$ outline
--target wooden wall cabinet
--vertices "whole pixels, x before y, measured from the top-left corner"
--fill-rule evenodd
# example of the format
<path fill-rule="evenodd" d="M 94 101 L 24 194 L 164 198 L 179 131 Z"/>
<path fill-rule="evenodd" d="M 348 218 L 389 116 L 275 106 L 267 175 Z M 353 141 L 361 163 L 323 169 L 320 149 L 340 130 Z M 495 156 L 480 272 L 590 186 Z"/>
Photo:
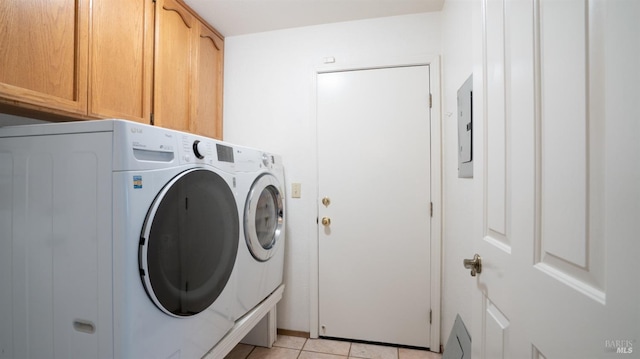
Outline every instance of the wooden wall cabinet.
<path fill-rule="evenodd" d="M 0 6 L 0 111 L 46 119 L 48 114 L 53 119 L 76 118 L 80 119 L 121 118 L 195 133 L 216 138 L 222 138 L 222 94 L 223 38 L 211 28 L 181 1 L 168 0 L 2 0 Z"/>
<path fill-rule="evenodd" d="M 194 103 L 192 121 L 192 129 L 194 133 L 202 134 L 209 137 L 222 139 L 223 93 L 223 74 L 224 42 L 222 37 L 200 22 L 198 24 L 197 39 L 198 45 L 195 58 L 195 65 L 194 78 L 196 79 L 194 91 Z"/>
<path fill-rule="evenodd" d="M 92 0 L 92 8 L 89 39 L 89 77 L 88 90 L 89 98 L 88 115 L 92 117 L 127 119 L 143 123 L 150 123 L 152 99 L 154 20 L 154 5 L 152 1 L 128 0 Z"/>
<path fill-rule="evenodd" d="M 148 123 L 150 118 L 153 53 L 153 5 L 151 1 L 111 0 L 56 0 L 40 1 L 6 0 L 0 3 L 0 21 L 3 25 L 0 37 L 0 102 L 8 107 L 26 109 L 22 114 L 30 115 L 29 110 L 36 110 L 39 116 L 50 114 L 80 118 L 121 118 Z"/>
<path fill-rule="evenodd" d="M 87 93 L 89 0 L 60 0 L 42 1 L 2 0 L 0 4 L 0 77 L 0 96 L 2 103 L 12 105 L 25 105 L 35 109 L 42 108 L 75 114 L 87 114 Z"/>
<path fill-rule="evenodd" d="M 223 38 L 210 28 L 181 2 L 174 0 L 156 0 L 156 44 L 154 74 L 154 123 L 159 126 L 195 133 L 205 136 L 222 139 L 222 96 Z"/>

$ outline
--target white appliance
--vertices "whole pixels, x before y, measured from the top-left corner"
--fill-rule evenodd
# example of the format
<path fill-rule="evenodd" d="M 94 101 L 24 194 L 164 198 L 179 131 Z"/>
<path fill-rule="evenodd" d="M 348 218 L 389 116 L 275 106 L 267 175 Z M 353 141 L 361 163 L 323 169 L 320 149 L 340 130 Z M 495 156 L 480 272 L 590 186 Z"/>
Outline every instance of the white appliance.
<path fill-rule="evenodd" d="M 0 357 L 19 358 L 200 358 L 222 338 L 234 324 L 237 295 L 234 269 L 239 241 L 240 224 L 234 191 L 233 148 L 213 140 L 175 131 L 119 120 L 93 121 L 0 128 L 0 302 Z"/>
<path fill-rule="evenodd" d="M 271 294 L 283 281 L 285 233 L 285 209 L 284 170 L 281 157 L 257 149 L 235 146 L 236 171 L 238 186 L 238 205 L 242 226 L 240 246 L 238 252 L 238 286 L 237 290 L 239 306 L 237 315 L 242 316 L 252 309 Z"/>

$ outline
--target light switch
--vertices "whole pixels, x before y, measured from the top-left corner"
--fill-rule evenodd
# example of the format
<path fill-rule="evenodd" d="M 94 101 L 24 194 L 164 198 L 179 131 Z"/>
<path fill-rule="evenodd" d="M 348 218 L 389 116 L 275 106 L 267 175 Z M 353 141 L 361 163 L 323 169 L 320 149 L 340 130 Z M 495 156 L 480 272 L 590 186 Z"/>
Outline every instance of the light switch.
<path fill-rule="evenodd" d="M 292 183 L 291 186 L 291 197 L 294 198 L 301 198 L 301 183 Z"/>

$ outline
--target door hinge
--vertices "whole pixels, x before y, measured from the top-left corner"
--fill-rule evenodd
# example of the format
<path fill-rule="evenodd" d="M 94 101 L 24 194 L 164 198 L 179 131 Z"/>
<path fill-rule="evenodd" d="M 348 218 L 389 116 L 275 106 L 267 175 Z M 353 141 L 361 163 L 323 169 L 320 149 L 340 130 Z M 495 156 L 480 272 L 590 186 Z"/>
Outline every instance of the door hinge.
<path fill-rule="evenodd" d="M 432 95 L 430 92 L 429 97 L 429 108 L 432 108 Z"/>
<path fill-rule="evenodd" d="M 429 324 L 432 324 L 432 311 L 430 308 L 429 315 Z"/>
<path fill-rule="evenodd" d="M 433 202 L 430 202 L 430 217 L 433 217 Z"/>
<path fill-rule="evenodd" d="M 150 116 L 150 125 L 154 125 L 154 119 L 155 121 L 154 117 L 154 113 L 151 113 Z"/>

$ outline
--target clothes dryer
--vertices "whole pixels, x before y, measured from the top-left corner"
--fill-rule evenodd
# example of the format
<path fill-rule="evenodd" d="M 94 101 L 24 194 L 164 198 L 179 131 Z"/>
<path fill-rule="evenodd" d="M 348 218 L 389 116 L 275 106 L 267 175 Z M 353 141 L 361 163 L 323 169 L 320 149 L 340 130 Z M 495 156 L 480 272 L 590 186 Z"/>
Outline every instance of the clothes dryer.
<path fill-rule="evenodd" d="M 255 149 L 235 145 L 236 171 L 238 186 L 238 206 L 242 223 L 241 244 L 238 253 L 237 275 L 238 283 L 238 315 L 244 315 L 269 296 L 283 282 L 285 235 L 285 203 L 284 170 L 281 156 Z"/>
<path fill-rule="evenodd" d="M 222 338 L 234 324 L 237 295 L 234 268 L 237 255 L 240 227 L 234 184 L 233 147 L 213 140 L 175 131 L 119 120 L 81 122 L 22 126 L 0 128 L 0 303 L 0 352 L 8 357 L 115 358 L 200 358 Z"/>

